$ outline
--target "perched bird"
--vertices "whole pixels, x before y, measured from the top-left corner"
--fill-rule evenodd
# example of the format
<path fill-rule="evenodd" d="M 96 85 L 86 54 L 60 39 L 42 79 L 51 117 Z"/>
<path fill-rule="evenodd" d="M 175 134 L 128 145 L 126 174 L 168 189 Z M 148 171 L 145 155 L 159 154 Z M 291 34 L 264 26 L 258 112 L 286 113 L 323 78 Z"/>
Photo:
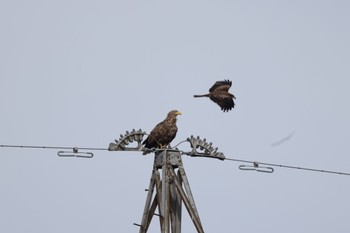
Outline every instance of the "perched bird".
<path fill-rule="evenodd" d="M 166 148 L 176 136 L 178 129 L 176 124 L 177 118 L 176 119 L 177 116 L 183 114 L 177 110 L 173 110 L 168 113 L 166 118 L 163 121 L 156 125 L 149 135 L 142 143 L 144 147 L 149 149 L 154 148 Z"/>
<path fill-rule="evenodd" d="M 229 80 L 225 80 L 223 81 L 218 81 L 209 89 L 209 93 L 208 94 L 200 95 L 194 95 L 194 97 L 208 97 L 214 102 L 218 104 L 224 112 L 227 111 L 227 112 L 233 108 L 234 108 L 235 104 L 233 100 L 237 98 L 232 94 L 228 92 L 232 84 L 233 83 Z"/>

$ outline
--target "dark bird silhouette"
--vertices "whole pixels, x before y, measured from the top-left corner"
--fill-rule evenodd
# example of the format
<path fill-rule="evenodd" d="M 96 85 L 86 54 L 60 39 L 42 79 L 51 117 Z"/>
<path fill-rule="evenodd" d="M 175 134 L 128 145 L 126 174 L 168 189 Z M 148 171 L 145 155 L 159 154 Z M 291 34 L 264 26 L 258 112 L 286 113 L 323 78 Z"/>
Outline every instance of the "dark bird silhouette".
<path fill-rule="evenodd" d="M 172 141 L 175 137 L 177 133 L 178 129 L 176 123 L 177 119 L 176 117 L 182 113 L 177 110 L 173 110 L 168 113 L 166 118 L 163 121 L 156 125 L 149 135 L 142 143 L 145 147 L 149 149 L 154 148 L 166 148 Z"/>
<path fill-rule="evenodd" d="M 208 94 L 200 95 L 194 95 L 194 97 L 208 97 L 214 102 L 218 104 L 224 112 L 227 111 L 227 112 L 233 108 L 234 108 L 235 104 L 233 99 L 237 98 L 232 94 L 228 92 L 232 84 L 233 83 L 229 80 L 226 80 L 222 81 L 218 81 L 209 89 L 209 93 Z"/>
<path fill-rule="evenodd" d="M 292 133 L 291 133 L 287 136 L 283 138 L 278 141 L 271 144 L 271 146 L 272 146 L 274 147 L 279 145 L 291 139 L 293 136 L 295 132 L 294 130 Z"/>

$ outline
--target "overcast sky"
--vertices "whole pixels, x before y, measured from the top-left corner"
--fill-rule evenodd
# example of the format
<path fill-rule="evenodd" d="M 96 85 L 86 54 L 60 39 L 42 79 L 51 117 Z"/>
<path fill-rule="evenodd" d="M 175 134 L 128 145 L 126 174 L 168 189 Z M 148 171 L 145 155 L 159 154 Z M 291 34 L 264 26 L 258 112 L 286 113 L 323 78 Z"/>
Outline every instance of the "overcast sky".
<path fill-rule="evenodd" d="M 248 160 L 345 172 L 350 172 L 350 123 L 349 99 L 350 73 L 350 2 L 345 0 L 245 1 L 114 1 L 110 0 L 90 1 L 69 0 L 51 1 L 0 0 L 0 89 L 1 123 L 0 144 L 105 148 L 127 130 L 140 129 L 150 132 L 157 123 L 164 119 L 168 111 L 176 108 L 183 113 L 178 119 L 178 134 L 172 146 L 192 135 L 207 139 L 229 158 Z M 144 156 L 139 152 L 120 152 L 94 151 L 93 159 L 63 158 L 57 157 L 57 150 L 0 148 L 0 232 L 13 233 L 31 232 L 42 233 L 82 232 L 86 233 L 139 232 L 133 222 L 140 224 L 153 164 L 153 154 Z M 315 172 L 278 168 L 271 174 L 238 170 L 241 163 L 183 156 L 184 164 L 205 232 L 210 233 L 224 232 L 347 233 L 350 229 L 348 222 L 349 210 L 350 177 Z M 194 99 L 192 94 L 205 94 L 216 80 L 232 79 L 233 84 L 230 90 L 236 97 L 236 108 L 224 114 L 218 106 L 208 99 Z M 184 207 L 182 232 L 196 232 Z M 159 232 L 159 222 L 154 217 L 149 233 Z M 293 134 L 290 138 L 277 146 L 271 145 Z M 189 143 L 178 146 L 182 150 L 190 150 Z"/>

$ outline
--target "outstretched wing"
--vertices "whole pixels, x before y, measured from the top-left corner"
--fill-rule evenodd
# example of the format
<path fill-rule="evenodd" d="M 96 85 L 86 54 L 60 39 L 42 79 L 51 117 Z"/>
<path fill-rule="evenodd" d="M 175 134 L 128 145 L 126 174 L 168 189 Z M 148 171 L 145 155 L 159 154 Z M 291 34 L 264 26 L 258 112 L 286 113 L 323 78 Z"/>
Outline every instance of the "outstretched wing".
<path fill-rule="evenodd" d="M 213 92 L 211 96 L 210 97 L 211 100 L 219 105 L 224 112 L 227 111 L 232 110 L 230 109 L 234 108 L 235 104 L 231 94 L 227 92 L 221 91 L 217 92 Z"/>
<path fill-rule="evenodd" d="M 232 81 L 228 80 L 223 80 L 225 81 L 217 81 L 209 90 L 210 93 L 218 91 L 222 92 L 220 91 L 228 92 L 228 91 L 230 88 L 232 84 Z"/>

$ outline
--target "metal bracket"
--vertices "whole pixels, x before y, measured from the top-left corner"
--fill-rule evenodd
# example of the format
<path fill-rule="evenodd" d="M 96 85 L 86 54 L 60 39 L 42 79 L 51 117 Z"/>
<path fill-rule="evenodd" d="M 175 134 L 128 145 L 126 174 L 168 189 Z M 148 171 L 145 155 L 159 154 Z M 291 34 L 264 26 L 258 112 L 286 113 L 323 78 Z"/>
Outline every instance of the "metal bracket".
<path fill-rule="evenodd" d="M 269 173 L 273 173 L 274 171 L 275 170 L 271 167 L 260 166 L 258 162 L 254 162 L 253 165 L 254 166 L 248 165 L 240 165 L 239 168 L 240 170 L 249 171 L 253 171 Z"/>
<path fill-rule="evenodd" d="M 201 140 L 199 136 L 198 136 L 195 138 L 192 134 L 190 138 L 187 138 L 187 141 L 190 142 L 192 149 L 192 151 L 188 153 L 184 153 L 194 157 L 205 157 L 216 158 L 222 160 L 226 159 L 225 158 L 224 154 L 221 152 L 217 152 L 218 148 L 213 148 L 211 142 L 209 143 L 206 142 L 206 139 Z M 201 151 L 197 151 L 198 148 Z M 204 152 L 199 152 L 202 151 Z"/>
<path fill-rule="evenodd" d="M 91 158 L 93 157 L 93 153 L 91 152 L 79 152 L 77 147 L 74 147 L 72 152 L 70 151 L 58 151 L 57 155 L 61 157 L 69 157 L 86 158 Z"/>
<path fill-rule="evenodd" d="M 116 143 L 110 143 L 108 150 L 111 151 L 141 151 L 143 150 L 142 146 L 141 142 L 142 144 L 143 137 L 146 133 L 140 129 L 136 131 L 134 128 L 131 132 L 128 131 L 127 130 L 125 135 L 120 135 L 120 139 L 119 140 L 115 140 Z M 128 147 L 129 143 L 134 143 L 132 142 L 137 142 L 137 143 L 136 147 Z"/>
<path fill-rule="evenodd" d="M 178 167 L 178 166 L 182 165 L 181 156 L 180 151 L 176 149 L 163 149 L 161 150 L 160 150 L 155 153 L 154 166 L 157 166 L 155 167 L 160 168 L 166 163 L 174 167 Z M 167 161 L 164 161 L 163 152 L 166 153 L 168 153 L 168 156 Z"/>

